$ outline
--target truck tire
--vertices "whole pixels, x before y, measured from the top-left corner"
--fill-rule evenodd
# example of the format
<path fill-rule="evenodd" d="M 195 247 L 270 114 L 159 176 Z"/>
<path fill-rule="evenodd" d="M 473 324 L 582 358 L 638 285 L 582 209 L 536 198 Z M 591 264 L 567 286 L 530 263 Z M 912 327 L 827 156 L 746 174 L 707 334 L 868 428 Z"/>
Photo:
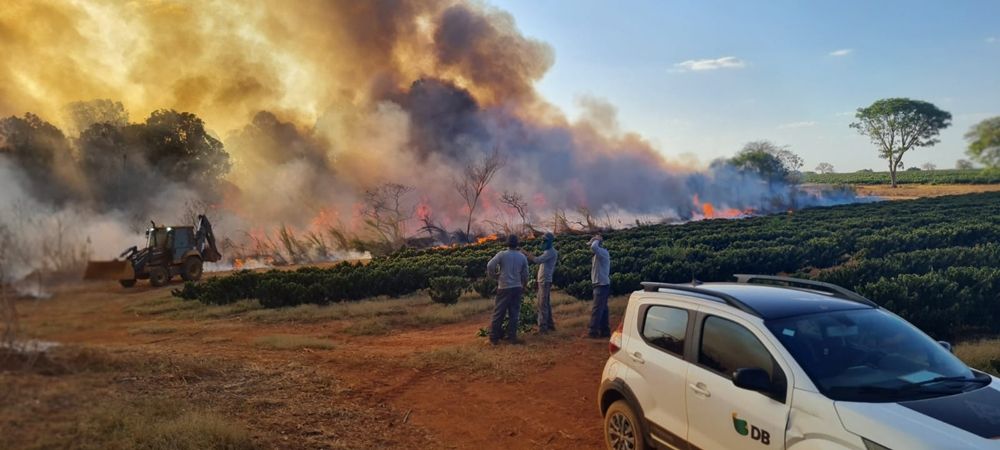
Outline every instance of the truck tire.
<path fill-rule="evenodd" d="M 642 430 L 641 423 L 629 404 L 624 400 L 617 400 L 608 407 L 604 419 L 604 433 L 607 448 L 616 450 L 621 449 L 629 449 L 644 450 L 648 449 Z"/>
<path fill-rule="evenodd" d="M 199 281 L 203 273 L 203 264 L 200 258 L 192 256 L 187 258 L 182 262 L 181 275 L 182 279 L 186 281 Z"/>
<path fill-rule="evenodd" d="M 166 285 L 170 279 L 170 275 L 166 268 L 158 266 L 154 267 L 149 267 L 149 276 L 150 284 L 154 287 L 160 287 Z"/>
<path fill-rule="evenodd" d="M 137 280 L 135 279 L 126 279 L 122 280 L 119 280 L 120 285 L 125 288 L 131 288 L 135 286 Z"/>

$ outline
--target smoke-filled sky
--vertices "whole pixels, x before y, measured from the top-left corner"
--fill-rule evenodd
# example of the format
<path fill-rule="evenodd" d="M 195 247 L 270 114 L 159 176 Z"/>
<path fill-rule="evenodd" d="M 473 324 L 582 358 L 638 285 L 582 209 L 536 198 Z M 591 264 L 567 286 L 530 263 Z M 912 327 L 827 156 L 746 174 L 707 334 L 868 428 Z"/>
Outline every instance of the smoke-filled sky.
<path fill-rule="evenodd" d="M 869 168 L 888 170 L 867 139 L 848 128 L 855 109 L 884 97 L 909 97 L 929 101 L 954 114 L 953 126 L 943 132 L 940 145 L 929 149 L 917 149 L 905 159 L 910 167 L 933 161 L 939 168 L 951 168 L 964 154 L 966 143 L 962 137 L 975 122 L 1000 114 L 1000 3 L 990 0 L 937 1 L 933 0 L 852 0 L 817 2 L 790 0 L 749 1 L 640 1 L 560 0 L 537 2 L 493 0 L 494 4 L 512 13 L 523 33 L 546 41 L 556 50 L 556 62 L 537 87 L 546 97 L 574 116 L 580 94 L 604 97 L 618 107 L 622 126 L 642 133 L 667 154 L 695 153 L 702 161 L 730 154 L 749 140 L 766 139 L 789 145 L 805 159 L 805 170 L 812 170 L 821 161 L 831 162 L 840 172 Z"/>
<path fill-rule="evenodd" d="M 689 218 L 703 211 L 701 202 L 712 202 L 715 211 L 780 209 L 819 200 L 795 198 L 787 187 L 723 165 L 696 164 L 666 148 L 659 148 L 618 118 L 615 104 L 602 99 L 600 89 L 580 99 L 571 119 L 537 91 L 537 84 L 558 62 L 558 48 L 521 33 L 513 15 L 480 2 L 421 0 L 262 2 L 222 1 L 9 1 L 0 12 L 0 116 L 7 117 L 0 127 L 0 168 L 17 176 L 0 200 L 12 203 L 36 202 L 47 208 L 97 213 L 93 223 L 116 223 L 121 230 L 146 217 L 168 222 L 191 213 L 192 201 L 205 201 L 225 219 L 215 230 L 232 239 L 287 225 L 299 230 L 333 225 L 355 233 L 364 229 L 364 194 L 385 182 L 411 186 L 403 208 L 417 210 L 445 230 L 461 229 L 466 208 L 454 186 L 466 167 L 497 151 L 505 163 L 483 194 L 473 230 L 488 232 L 506 213 L 497 200 L 504 191 L 522 195 L 539 226 L 554 210 L 586 208 L 605 219 L 632 223 L 635 218 Z M 415 220 L 406 225 L 410 234 L 419 227 Z M 598 74 L 580 73 L 582 81 Z"/>

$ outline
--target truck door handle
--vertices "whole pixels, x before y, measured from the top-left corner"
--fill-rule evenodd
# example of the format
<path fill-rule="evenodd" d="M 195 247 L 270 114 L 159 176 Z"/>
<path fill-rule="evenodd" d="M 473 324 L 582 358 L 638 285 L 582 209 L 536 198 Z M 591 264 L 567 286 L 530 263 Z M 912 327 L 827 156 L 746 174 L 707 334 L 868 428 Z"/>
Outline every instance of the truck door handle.
<path fill-rule="evenodd" d="M 705 398 L 707 398 L 711 396 L 710 392 L 705 384 L 700 382 L 696 384 L 689 384 L 689 387 L 695 394 Z"/>
<path fill-rule="evenodd" d="M 642 354 L 639 352 L 634 352 L 630 354 L 631 359 L 635 362 L 639 364 L 644 364 L 644 359 L 642 358 Z"/>

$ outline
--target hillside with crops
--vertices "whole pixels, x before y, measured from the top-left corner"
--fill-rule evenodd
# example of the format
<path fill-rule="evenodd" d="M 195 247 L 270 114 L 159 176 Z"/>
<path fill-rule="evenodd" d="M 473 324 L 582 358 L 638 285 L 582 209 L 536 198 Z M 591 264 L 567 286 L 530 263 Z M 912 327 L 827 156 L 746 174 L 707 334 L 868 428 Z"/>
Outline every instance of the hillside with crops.
<path fill-rule="evenodd" d="M 883 202 L 808 209 L 792 213 L 735 220 L 707 220 L 678 225 L 644 226 L 605 234 L 605 243 L 612 256 L 612 289 L 615 296 L 635 290 L 643 280 L 683 283 L 696 279 L 702 281 L 727 281 L 736 273 L 787 274 L 821 280 L 852 288 L 899 314 L 931 334 L 943 338 L 1000 331 L 1000 306 L 995 302 L 1000 283 L 1000 192 L 893 202 Z M 485 263 L 502 247 L 498 240 L 475 245 L 423 250 L 407 250 L 366 263 L 347 263 L 328 268 L 305 267 L 294 271 L 240 272 L 185 286 L 174 295 L 219 305 L 256 297 L 265 308 L 349 301 L 379 296 L 397 297 L 434 286 L 448 285 L 453 289 L 473 289 L 487 297 L 492 289 L 485 277 Z M 553 285 L 580 299 L 590 298 L 590 253 L 586 246 L 588 235 L 560 236 L 555 244 L 561 254 Z M 531 253 L 537 251 L 537 242 L 528 241 L 523 248 Z"/>
<path fill-rule="evenodd" d="M 996 170 L 974 169 L 948 169 L 944 170 L 909 170 L 897 172 L 897 184 L 930 184 L 934 185 L 953 184 L 993 184 L 1000 183 L 1000 171 Z M 859 171 L 848 173 L 807 173 L 803 175 L 803 181 L 807 183 L 828 184 L 856 184 L 865 185 L 890 184 L 890 177 L 889 172 Z"/>

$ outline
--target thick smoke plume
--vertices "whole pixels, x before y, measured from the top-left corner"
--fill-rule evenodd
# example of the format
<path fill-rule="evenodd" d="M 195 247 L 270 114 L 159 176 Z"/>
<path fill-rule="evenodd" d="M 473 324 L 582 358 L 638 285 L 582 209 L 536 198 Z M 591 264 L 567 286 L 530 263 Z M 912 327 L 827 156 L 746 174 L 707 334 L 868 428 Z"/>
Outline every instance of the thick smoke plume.
<path fill-rule="evenodd" d="M 748 211 L 771 211 L 823 200 L 724 165 L 702 170 L 668 160 L 639 135 L 619 130 L 612 105 L 586 99 L 584 116 L 573 122 L 539 96 L 533 87 L 555 61 L 551 47 L 521 35 L 509 14 L 475 3 L 438 0 L 410 1 L 241 2 L 237 1 L 105 2 L 15 1 L 0 10 L 0 115 L 7 117 L 0 128 L 0 162 L 12 187 L 0 194 L 9 205 L 21 201 L 41 205 L 37 211 L 72 211 L 73 220 L 90 224 L 115 223 L 89 235 L 127 239 L 149 221 L 178 222 L 203 209 L 217 219 L 216 230 L 231 246 L 247 252 L 272 247 L 297 247 L 273 233 L 280 229 L 312 234 L 298 239 L 324 240 L 309 248 L 342 247 L 373 228 L 369 193 L 388 183 L 408 186 L 400 208 L 406 234 L 440 242 L 451 238 L 439 232 L 461 229 L 468 211 L 454 185 L 465 169 L 495 151 L 503 155 L 505 164 L 484 192 L 473 229 L 488 233 L 511 221 L 512 211 L 498 200 L 504 192 L 520 194 L 532 224 L 550 229 L 570 214 L 605 218 L 608 225 L 633 225 L 636 220 L 687 219 Z M 126 245 L 92 241 L 92 253 L 109 257 Z"/>

